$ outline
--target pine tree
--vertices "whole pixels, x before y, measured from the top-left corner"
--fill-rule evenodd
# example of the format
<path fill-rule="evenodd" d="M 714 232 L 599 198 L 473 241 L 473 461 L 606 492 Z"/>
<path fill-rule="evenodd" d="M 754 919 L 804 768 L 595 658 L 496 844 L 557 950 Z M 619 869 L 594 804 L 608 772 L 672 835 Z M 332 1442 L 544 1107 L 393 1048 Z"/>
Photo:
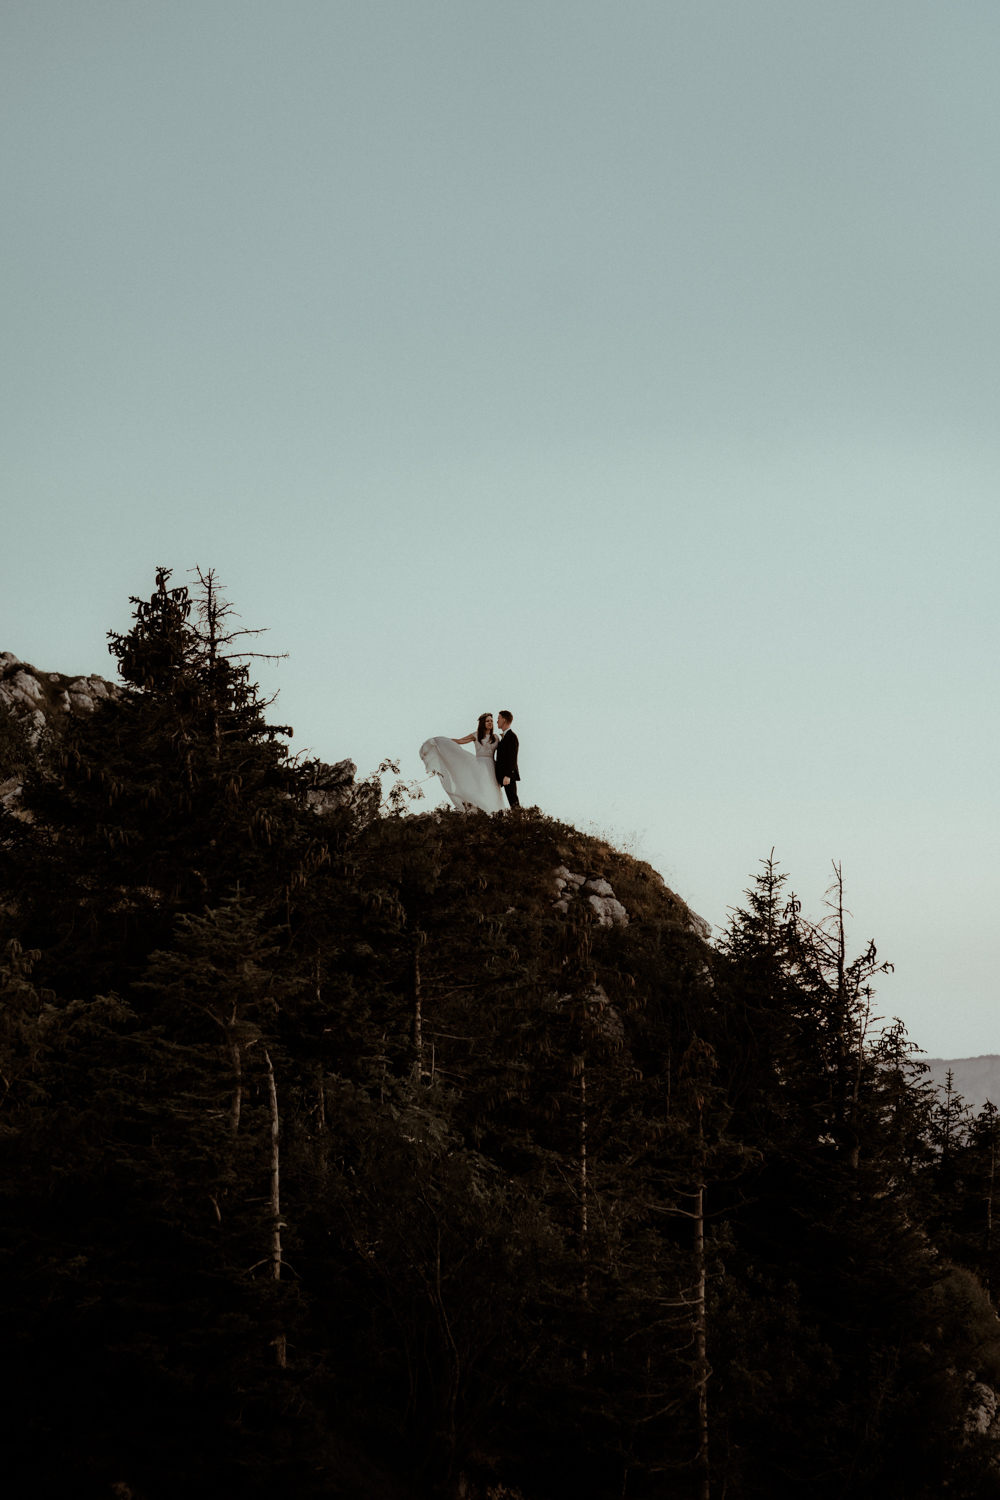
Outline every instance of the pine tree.
<path fill-rule="evenodd" d="M 27 777 L 31 822 L 0 823 L 0 1182 L 0 1305 L 9 1347 L 0 1396 L 12 1421 L 8 1466 L 30 1458 L 38 1494 L 269 1495 L 485 1496 L 516 1493 L 675 1500 L 950 1495 L 979 1500 L 999 1492 L 983 1391 L 1000 1381 L 1000 1326 L 981 1281 L 995 1276 L 996 1125 L 992 1110 L 971 1121 L 952 1092 L 940 1106 L 902 1027 L 872 1015 L 880 961 L 871 943 L 851 959 L 839 868 L 827 918 L 810 924 L 771 858 L 714 950 L 649 869 L 535 812 L 514 820 L 410 812 L 391 762 L 336 800 L 308 798 L 321 767 L 295 764 L 256 690 L 214 574 L 201 574 L 194 599 L 162 570 L 127 633 L 111 640 L 126 685 L 120 699 L 69 727 L 59 755 Z M 613 879 L 631 924 L 601 928 L 586 903 L 555 907 L 552 872 L 561 861 Z"/>
<path fill-rule="evenodd" d="M 132 631 L 110 639 L 126 689 L 67 727 L 55 764 L 38 767 L 26 779 L 23 798 L 32 823 L 4 820 L 2 883 L 17 891 L 17 929 L 24 940 L 42 949 L 45 978 L 57 987 L 123 988 L 141 969 L 150 950 L 166 941 L 177 913 L 217 904 L 240 885 L 257 898 L 278 905 L 315 840 L 302 818 L 303 775 L 289 762 L 282 729 L 269 725 L 246 669 L 226 658 L 218 628 L 222 609 L 210 574 L 203 602 L 207 628 L 193 621 L 187 588 L 169 588 L 169 570 L 160 568 L 152 598 L 136 601 Z"/>
<path fill-rule="evenodd" d="M 926 1236 L 932 1207 L 925 1178 L 933 1152 L 931 1103 L 899 1023 L 868 1036 L 872 977 L 880 967 L 872 944 L 853 962 L 846 958 L 839 870 L 833 921 L 827 929 L 802 921 L 798 902 L 788 900 L 777 922 L 779 886 L 769 861 L 747 911 L 736 914 L 724 946 L 735 1013 L 748 980 L 768 1046 L 756 1050 L 767 1070 L 739 1081 L 742 1099 L 774 1101 L 754 1111 L 763 1124 L 760 1166 L 744 1182 L 749 1203 L 732 1215 L 733 1269 L 744 1289 L 740 1317 L 747 1319 L 745 1294 L 757 1278 L 770 1339 L 781 1340 L 785 1367 L 813 1358 L 809 1416 L 803 1411 L 791 1431 L 776 1411 L 767 1429 L 782 1443 L 749 1442 L 744 1413 L 728 1412 L 729 1432 L 776 1494 L 789 1479 L 819 1494 L 876 1490 L 890 1482 L 906 1485 L 903 1493 L 924 1494 L 946 1483 L 971 1494 L 993 1492 L 978 1458 L 960 1450 L 956 1437 L 963 1420 L 963 1379 L 955 1368 L 973 1369 L 992 1358 L 974 1330 L 976 1314 L 940 1321 L 951 1273 Z M 780 1318 L 775 1299 L 798 1306 L 798 1329 Z M 725 1372 L 723 1385 L 747 1387 L 734 1366 Z"/>

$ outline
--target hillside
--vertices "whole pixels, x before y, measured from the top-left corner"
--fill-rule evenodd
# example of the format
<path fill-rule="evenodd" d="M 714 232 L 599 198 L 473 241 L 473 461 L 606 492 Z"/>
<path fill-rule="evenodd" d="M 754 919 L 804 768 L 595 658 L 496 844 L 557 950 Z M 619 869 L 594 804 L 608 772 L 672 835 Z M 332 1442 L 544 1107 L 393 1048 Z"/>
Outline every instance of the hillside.
<path fill-rule="evenodd" d="M 928 1069 L 928 1077 L 940 1091 L 945 1091 L 949 1069 L 953 1075 L 952 1084 L 953 1090 L 961 1095 L 966 1105 L 977 1113 L 989 1100 L 1000 1109 L 1000 1055 L 982 1055 L 974 1057 L 952 1059 L 922 1058 Z"/>
<path fill-rule="evenodd" d="M 467 1500 L 848 1496 L 998 1496 L 1000 1326 L 987 1288 L 1000 1282 L 998 1249 L 983 1232 L 995 1136 L 943 1117 L 898 1031 L 857 1048 L 858 1021 L 874 971 L 864 954 L 841 971 L 769 866 L 719 942 L 650 866 L 537 810 L 498 816 L 422 810 L 412 788 L 292 759 L 243 666 L 226 658 L 202 611 L 161 572 L 129 635 L 114 641 L 123 679 L 82 711 L 49 689 L 14 700 L 16 723 L 47 710 L 63 717 L 22 756 L 16 809 L 0 810 L 0 1057 L 4 1194 L 0 1304 L 9 1355 L 0 1372 L 11 1470 L 30 1463 L 38 1495 L 463 1497 Z"/>

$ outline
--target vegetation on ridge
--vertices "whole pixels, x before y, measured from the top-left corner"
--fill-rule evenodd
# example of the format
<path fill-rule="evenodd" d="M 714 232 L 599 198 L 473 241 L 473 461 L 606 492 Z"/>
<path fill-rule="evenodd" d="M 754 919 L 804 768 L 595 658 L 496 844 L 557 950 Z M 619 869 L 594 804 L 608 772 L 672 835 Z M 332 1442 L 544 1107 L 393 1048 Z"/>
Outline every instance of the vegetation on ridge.
<path fill-rule="evenodd" d="M 535 811 L 504 817 L 415 811 L 412 796 L 373 777 L 318 816 L 308 797 L 318 769 L 293 759 L 233 648 L 211 574 L 195 603 L 161 570 L 128 635 L 111 638 L 125 687 L 64 731 L 24 780 L 23 816 L 0 820 L 0 1135 L 5 1200 L 0 1241 L 8 1457 L 39 1495 L 169 1497 L 184 1495 L 571 1497 L 999 1495 L 989 1397 L 1000 1376 L 993 1210 L 996 1128 L 990 1111 L 971 1124 L 925 1087 L 899 1027 L 870 1027 L 875 949 L 849 960 L 839 907 L 819 926 L 807 923 L 770 861 L 715 948 L 651 868 Z M 555 907 L 554 870 L 609 879 L 630 925 L 605 927 Z"/>

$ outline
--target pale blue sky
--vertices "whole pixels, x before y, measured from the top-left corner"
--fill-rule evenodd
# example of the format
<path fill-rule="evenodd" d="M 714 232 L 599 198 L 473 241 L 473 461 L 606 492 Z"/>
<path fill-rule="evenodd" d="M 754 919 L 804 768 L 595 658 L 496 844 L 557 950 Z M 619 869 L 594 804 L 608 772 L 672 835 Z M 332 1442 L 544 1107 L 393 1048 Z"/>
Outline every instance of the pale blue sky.
<path fill-rule="evenodd" d="M 897 968 L 880 999 L 934 1055 L 1000 1051 L 994 938 L 1000 894 L 997 839 L 998 217 L 1000 11 L 994 3 L 848 3 L 506 3 L 8 0 L 0 13 L 0 422 L 0 645 L 50 670 L 111 672 L 103 632 L 128 620 L 127 595 L 150 591 L 154 564 L 216 566 L 242 614 L 290 658 L 265 674 L 299 746 L 367 768 L 392 753 L 415 778 L 424 737 L 467 732 L 482 709 L 511 706 L 521 738 L 525 797 L 572 821 L 638 838 L 638 849 L 717 927 L 772 844 L 810 911 L 818 911 L 832 857 L 843 861 L 857 945 L 872 935 Z"/>

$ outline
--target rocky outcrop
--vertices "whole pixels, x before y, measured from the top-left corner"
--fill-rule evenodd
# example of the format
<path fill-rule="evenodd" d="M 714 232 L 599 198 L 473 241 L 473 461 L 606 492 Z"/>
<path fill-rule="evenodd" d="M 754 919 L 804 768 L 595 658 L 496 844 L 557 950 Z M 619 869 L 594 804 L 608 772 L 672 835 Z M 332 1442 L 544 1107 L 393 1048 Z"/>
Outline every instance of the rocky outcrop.
<path fill-rule="evenodd" d="M 99 700 L 117 696 L 120 688 L 100 676 L 75 677 L 55 672 L 42 672 L 8 652 L 0 652 L 0 709 L 5 709 L 23 724 L 30 745 L 34 748 L 47 728 L 58 733 L 67 716 L 91 714 Z"/>
<path fill-rule="evenodd" d="M 77 677 L 55 672 L 43 672 L 9 652 L 0 652 L 0 750 L 3 762 L 0 766 L 0 805 L 6 811 L 23 818 L 28 816 L 21 807 L 21 793 L 24 762 L 39 748 L 45 736 L 58 736 L 68 719 L 93 713 L 98 702 L 116 697 L 120 690 L 116 685 L 97 675 Z"/>
<path fill-rule="evenodd" d="M 590 851 L 599 853 L 604 869 L 576 871 L 565 861 L 553 871 L 554 909 L 566 915 L 588 907 L 599 925 L 626 927 L 632 917 L 642 919 L 653 907 L 659 912 L 665 902 L 677 924 L 707 942 L 712 934 L 710 924 L 667 888 L 661 875 L 644 862 L 635 860 L 604 844 L 593 844 Z M 567 857 L 573 857 L 569 846 L 559 851 Z M 577 856 L 584 852 L 582 847 L 576 851 Z"/>
<path fill-rule="evenodd" d="M 997 1393 L 991 1386 L 975 1378 L 974 1372 L 969 1372 L 966 1378 L 967 1383 L 966 1429 L 969 1434 L 976 1433 L 996 1438 L 998 1434 L 998 1409 L 999 1405 Z"/>
<path fill-rule="evenodd" d="M 555 909 L 568 914 L 572 903 L 580 899 L 585 900 L 595 914 L 598 924 L 604 926 L 628 926 L 629 917 L 625 908 L 615 897 L 613 889 L 607 880 L 598 876 L 588 878 L 586 875 L 573 873 L 563 864 L 555 870 L 554 881 L 558 895 L 554 903 Z"/>
<path fill-rule="evenodd" d="M 58 735 L 68 718 L 91 715 L 101 701 L 116 698 L 121 690 L 117 685 L 98 675 L 72 677 L 66 674 L 40 671 L 9 652 L 0 652 L 0 715 L 7 711 L 23 731 L 26 744 L 35 751 L 46 733 Z M 355 790 L 356 766 L 350 759 L 331 764 L 314 762 L 312 781 L 306 792 L 306 805 L 320 817 L 350 802 Z M 22 776 L 15 774 L 4 779 L 0 767 L 0 803 L 6 810 L 19 814 Z"/>
<path fill-rule="evenodd" d="M 321 762 L 315 762 L 313 781 L 306 793 L 306 802 L 311 811 L 320 816 L 330 813 L 350 801 L 355 791 L 356 764 L 348 758 L 331 765 Z"/>

